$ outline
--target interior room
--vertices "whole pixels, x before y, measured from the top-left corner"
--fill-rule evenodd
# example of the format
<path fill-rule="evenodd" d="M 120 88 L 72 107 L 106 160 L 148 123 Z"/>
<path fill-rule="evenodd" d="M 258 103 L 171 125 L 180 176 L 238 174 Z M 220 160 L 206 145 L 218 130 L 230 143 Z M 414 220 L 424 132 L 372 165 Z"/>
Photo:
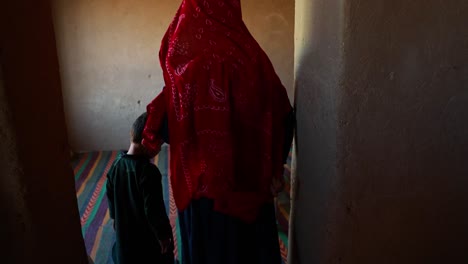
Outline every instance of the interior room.
<path fill-rule="evenodd" d="M 161 91 L 164 85 L 158 54 L 160 43 L 180 3 L 172 0 L 156 1 L 107 0 L 99 1 L 78 0 L 74 1 L 54 0 L 52 4 L 63 95 L 65 115 L 70 146 L 73 152 L 72 165 L 74 171 L 82 231 L 88 255 L 96 263 L 111 263 L 111 249 L 114 242 L 114 233 L 109 215 L 105 193 L 106 173 L 120 151 L 128 148 L 130 128 L 134 120 L 142 113 L 146 111 L 146 107 Z M 294 14 L 295 2 L 290 0 L 264 1 L 246 1 L 242 4 L 243 18 L 250 31 L 267 53 L 293 102 L 294 43 Z M 163 186 L 167 212 L 174 228 L 175 248 L 175 257 L 182 263 L 181 245 L 175 204 L 172 196 L 168 174 L 168 147 L 164 146 L 162 151 L 154 161 L 163 174 Z M 277 200 L 277 209 L 280 244 L 282 251 L 283 261 L 287 262 L 289 219 L 290 210 L 289 195 L 290 167 L 286 167 L 285 172 L 286 187 Z"/>
<path fill-rule="evenodd" d="M 468 2 L 464 0 L 439 1 L 375 0 L 242 0 L 244 19 L 252 34 L 268 54 L 294 105 L 296 117 L 295 141 L 283 175 L 287 183 L 276 207 L 283 263 L 293 264 L 326 263 L 364 264 L 468 263 L 466 248 L 468 241 L 468 165 L 468 88 Z M 170 0 L 149 1 L 109 0 L 17 0 L 0 2 L 0 166 L 0 243 L 2 247 L 2 263 L 110 263 L 109 252 L 113 238 L 104 192 L 105 173 L 117 152 L 128 147 L 130 124 L 163 87 L 158 57 L 160 40 L 180 1 Z M 178 240 L 177 222 L 167 169 L 168 147 L 154 161 L 163 171 L 165 205 Z M 181 262 L 179 247 L 174 253 Z"/>

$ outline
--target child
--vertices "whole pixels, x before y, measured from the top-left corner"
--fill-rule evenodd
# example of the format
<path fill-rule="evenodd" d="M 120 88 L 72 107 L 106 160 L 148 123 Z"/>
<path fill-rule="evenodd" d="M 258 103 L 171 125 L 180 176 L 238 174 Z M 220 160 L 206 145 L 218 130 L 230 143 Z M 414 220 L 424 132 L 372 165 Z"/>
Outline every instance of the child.
<path fill-rule="evenodd" d="M 112 254 L 115 264 L 138 264 L 153 263 L 174 264 L 172 230 L 166 212 L 162 194 L 161 175 L 157 167 L 150 163 L 150 158 L 141 143 L 143 131 L 148 114 L 144 113 L 134 122 L 131 134 L 131 144 L 127 153 L 121 153 L 112 166 L 108 173 L 107 190 L 107 195 L 109 203 L 110 216 L 114 221 L 114 228 L 116 232 L 116 241 L 113 247 Z"/>

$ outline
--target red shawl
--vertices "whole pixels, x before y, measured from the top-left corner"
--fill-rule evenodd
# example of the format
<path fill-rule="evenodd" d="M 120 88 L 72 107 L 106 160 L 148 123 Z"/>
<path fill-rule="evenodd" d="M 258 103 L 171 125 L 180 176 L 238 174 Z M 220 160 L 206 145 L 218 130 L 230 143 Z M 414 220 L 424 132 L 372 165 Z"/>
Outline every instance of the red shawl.
<path fill-rule="evenodd" d="M 160 53 L 160 59 L 166 86 L 163 91 L 148 107 L 148 119 L 144 133 L 143 143 L 150 151 L 155 152 L 161 143 L 163 119 L 167 116 L 170 142 L 170 167 L 173 192 L 178 209 L 183 210 L 188 206 L 191 200 L 203 197 L 214 199 L 216 211 L 236 217 L 248 222 L 254 221 L 261 205 L 272 201 L 270 186 L 273 177 L 281 177 L 283 169 L 282 155 L 286 129 L 284 124 L 287 114 L 292 110 L 286 91 L 267 56 L 249 32 L 242 19 L 240 0 L 183 0 L 181 5 L 162 42 Z"/>

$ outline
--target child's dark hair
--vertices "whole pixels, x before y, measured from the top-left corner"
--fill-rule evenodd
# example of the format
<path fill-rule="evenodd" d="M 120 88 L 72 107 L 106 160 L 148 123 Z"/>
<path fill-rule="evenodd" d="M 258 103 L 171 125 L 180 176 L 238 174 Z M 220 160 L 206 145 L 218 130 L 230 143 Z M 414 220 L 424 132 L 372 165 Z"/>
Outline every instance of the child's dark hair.
<path fill-rule="evenodd" d="M 131 139 L 133 143 L 140 144 L 141 144 L 143 137 L 143 131 L 146 123 L 147 117 L 147 113 L 145 112 L 137 118 L 132 127 L 132 134 L 131 132 L 132 137 Z"/>

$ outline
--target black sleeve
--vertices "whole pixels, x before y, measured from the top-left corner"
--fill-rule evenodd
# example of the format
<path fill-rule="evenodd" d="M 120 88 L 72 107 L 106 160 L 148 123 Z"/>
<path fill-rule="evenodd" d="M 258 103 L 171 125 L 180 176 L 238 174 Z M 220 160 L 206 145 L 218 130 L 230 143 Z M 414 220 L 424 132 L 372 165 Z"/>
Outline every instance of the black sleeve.
<path fill-rule="evenodd" d="M 291 111 L 287 116 L 285 122 L 286 133 L 285 134 L 285 139 L 283 149 L 283 163 L 286 164 L 287 162 L 288 157 L 291 150 L 291 145 L 293 140 L 295 127 L 295 115 L 294 111 Z"/>
<path fill-rule="evenodd" d="M 112 182 L 112 178 L 111 176 L 114 170 L 113 171 L 112 167 L 107 176 L 106 191 L 108 201 L 109 211 L 111 219 L 115 219 L 115 215 L 114 196 L 114 186 Z"/>
<path fill-rule="evenodd" d="M 141 190 L 144 202 L 144 208 L 146 216 L 151 227 L 153 231 L 159 240 L 164 240 L 172 237 L 172 229 L 170 225 L 166 212 L 162 192 L 161 175 L 158 169 L 152 164 L 148 164 L 144 169 L 140 184 L 140 190 Z"/>

